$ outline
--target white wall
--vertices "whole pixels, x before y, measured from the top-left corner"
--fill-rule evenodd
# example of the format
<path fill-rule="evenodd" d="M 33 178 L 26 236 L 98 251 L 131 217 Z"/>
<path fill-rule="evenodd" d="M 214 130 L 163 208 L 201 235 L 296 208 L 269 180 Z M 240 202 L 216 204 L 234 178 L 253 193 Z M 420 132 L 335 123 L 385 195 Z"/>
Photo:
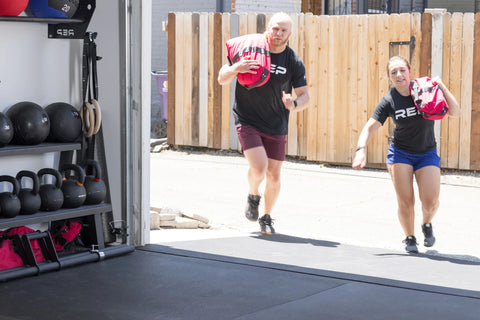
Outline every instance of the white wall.
<path fill-rule="evenodd" d="M 44 107 L 53 102 L 67 102 L 78 108 L 82 105 L 80 92 L 81 82 L 81 65 L 74 62 L 77 58 L 81 57 L 82 42 L 78 40 L 48 39 L 48 25 L 40 23 L 0 21 L 0 38 L 2 42 L 0 53 L 0 111 L 5 112 L 17 102 L 28 101 L 34 102 Z M 9 175 L 14 176 L 21 170 L 31 170 L 35 172 L 44 167 L 55 167 L 58 160 L 55 153 L 47 153 L 38 155 L 10 157 L 0 157 L 0 175 Z M 0 191 L 11 190 L 11 186 L 3 182 Z M 30 183 L 27 179 L 26 186 Z"/>
<path fill-rule="evenodd" d="M 121 118 L 124 106 L 124 102 L 121 100 L 122 92 L 121 87 L 123 80 L 121 71 L 126 67 L 121 64 L 120 57 L 124 48 L 120 47 L 120 37 L 124 35 L 120 29 L 119 13 L 121 5 L 119 0 L 97 0 L 95 11 L 87 31 L 95 32 L 99 33 L 96 40 L 97 48 L 97 55 L 103 58 L 97 62 L 98 73 L 99 93 L 99 103 L 101 104 L 103 121 L 102 126 L 105 144 L 105 148 L 113 210 L 116 219 L 120 219 L 122 207 L 122 170 L 121 166 L 122 152 L 121 139 L 124 129 L 121 125 Z"/>

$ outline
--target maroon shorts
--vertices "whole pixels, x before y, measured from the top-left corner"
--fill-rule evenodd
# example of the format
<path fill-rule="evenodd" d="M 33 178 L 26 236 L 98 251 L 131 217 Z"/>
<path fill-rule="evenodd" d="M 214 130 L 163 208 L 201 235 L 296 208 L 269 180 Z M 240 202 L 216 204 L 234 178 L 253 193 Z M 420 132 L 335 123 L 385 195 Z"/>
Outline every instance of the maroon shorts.
<path fill-rule="evenodd" d="M 284 161 L 286 153 L 286 135 L 275 135 L 262 132 L 251 126 L 245 125 L 237 125 L 236 128 L 237 134 L 243 151 L 256 147 L 262 146 L 265 148 L 266 152 L 268 158 L 280 161 Z"/>

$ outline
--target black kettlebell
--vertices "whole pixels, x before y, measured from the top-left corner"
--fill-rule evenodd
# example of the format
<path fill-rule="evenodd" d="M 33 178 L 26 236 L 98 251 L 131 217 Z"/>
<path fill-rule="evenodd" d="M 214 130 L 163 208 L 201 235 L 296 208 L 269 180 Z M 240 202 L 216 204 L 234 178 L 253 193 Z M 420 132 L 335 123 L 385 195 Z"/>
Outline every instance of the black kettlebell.
<path fill-rule="evenodd" d="M 33 214 L 39 211 L 41 206 L 41 198 L 39 193 L 40 183 L 38 176 L 34 171 L 23 170 L 17 173 L 16 178 L 18 181 L 20 186 L 20 190 L 18 194 L 21 204 L 21 209 L 20 214 Z M 27 177 L 31 179 L 33 184 L 31 188 L 22 188 L 22 178 Z"/>
<path fill-rule="evenodd" d="M 12 192 L 4 192 L 0 193 L 0 208 L 1 216 L 5 218 L 12 218 L 18 215 L 21 209 L 21 205 L 20 200 L 18 197 L 19 188 L 19 184 L 15 177 L 7 175 L 0 175 L 0 182 L 4 181 L 12 183 L 13 188 Z"/>
<path fill-rule="evenodd" d="M 63 208 L 75 208 L 81 206 L 85 202 L 87 193 L 84 184 L 85 176 L 85 172 L 81 166 L 74 164 L 64 164 L 60 167 L 60 171 L 63 176 L 63 180 L 61 188 L 64 196 Z M 73 170 L 74 175 L 70 175 Z"/>
<path fill-rule="evenodd" d="M 51 168 L 44 168 L 39 170 L 37 174 L 41 182 L 45 175 L 51 175 L 55 177 L 55 184 L 45 184 L 43 181 L 40 185 L 39 193 L 41 198 L 42 203 L 40 209 L 42 211 L 55 211 L 61 208 L 63 204 L 64 200 L 63 193 L 61 189 L 62 183 L 62 176 L 58 170 Z"/>
<path fill-rule="evenodd" d="M 91 205 L 98 204 L 102 203 L 106 198 L 107 190 L 105 183 L 101 178 L 101 170 L 100 166 L 97 161 L 90 159 L 85 161 L 84 166 L 85 172 L 92 172 L 92 174 L 86 176 L 84 184 L 86 191 L 87 195 L 86 199 L 85 204 Z"/>

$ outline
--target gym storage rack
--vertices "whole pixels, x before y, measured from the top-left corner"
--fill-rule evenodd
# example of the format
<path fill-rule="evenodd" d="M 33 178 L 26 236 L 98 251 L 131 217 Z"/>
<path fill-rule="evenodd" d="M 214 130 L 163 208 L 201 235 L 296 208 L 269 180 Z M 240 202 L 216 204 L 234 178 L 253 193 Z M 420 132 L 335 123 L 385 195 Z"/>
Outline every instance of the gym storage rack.
<path fill-rule="evenodd" d="M 96 243 L 83 251 L 60 256 L 55 251 L 49 231 L 41 232 L 35 232 L 28 234 L 14 236 L 12 242 L 17 247 L 23 248 L 19 254 L 24 262 L 24 266 L 0 271 L 0 281 L 6 281 L 22 277 L 38 275 L 45 272 L 56 271 L 68 267 L 90 262 L 100 261 L 104 259 L 121 255 L 134 251 L 134 247 L 125 243 L 125 230 L 113 227 L 112 220 L 107 227 L 102 215 L 112 212 L 112 206 L 110 202 L 110 192 L 107 177 L 106 181 L 107 197 L 103 203 L 92 205 L 85 205 L 72 209 L 60 209 L 56 211 L 40 211 L 31 215 L 18 215 L 12 218 L 0 218 L 0 229 L 4 229 L 38 223 L 48 223 L 82 217 L 87 218 L 89 227 L 87 232 L 90 242 Z M 51 18 L 40 18 L 20 16 L 15 17 L 5 16 L 0 16 L 0 21 L 25 22 L 44 23 L 48 24 L 48 38 L 55 39 L 83 39 L 87 28 L 95 10 L 96 0 L 80 0 L 79 8 L 71 19 Z M 55 143 L 46 142 L 36 145 L 8 145 L 0 148 L 0 157 L 7 157 L 40 154 L 54 152 L 60 152 L 59 165 L 72 160 L 74 152 L 79 152 L 82 148 L 82 142 L 64 143 Z M 45 261 L 40 263 L 36 261 L 30 241 L 37 240 L 40 245 Z M 109 246 L 105 245 L 104 233 L 107 229 L 113 236 L 122 235 L 122 242 Z M 105 162 L 102 130 L 99 130 L 97 139 L 101 149 L 97 151 L 103 156 L 101 160 Z M 105 169 L 107 163 L 100 163 Z"/>
<path fill-rule="evenodd" d="M 48 37 L 51 38 L 76 39 L 82 39 L 87 29 L 94 12 L 96 5 L 96 0 L 80 0 L 78 8 L 74 15 L 71 19 L 61 18 L 44 18 L 20 16 L 0 16 L 0 21 L 34 22 L 43 23 L 48 23 Z"/>

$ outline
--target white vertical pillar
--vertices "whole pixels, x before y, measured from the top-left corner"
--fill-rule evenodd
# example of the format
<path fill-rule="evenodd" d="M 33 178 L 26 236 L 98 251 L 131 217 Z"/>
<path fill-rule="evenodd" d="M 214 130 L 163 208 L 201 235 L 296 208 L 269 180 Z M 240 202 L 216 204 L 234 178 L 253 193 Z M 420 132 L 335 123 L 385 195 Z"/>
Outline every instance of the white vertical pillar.
<path fill-rule="evenodd" d="M 443 39 L 444 17 L 443 13 L 434 13 L 432 18 L 432 46 L 431 69 L 431 78 L 438 76 L 442 79 L 443 69 Z M 441 140 L 441 120 L 435 120 L 435 136 L 437 143 L 437 151 L 440 156 Z"/>

